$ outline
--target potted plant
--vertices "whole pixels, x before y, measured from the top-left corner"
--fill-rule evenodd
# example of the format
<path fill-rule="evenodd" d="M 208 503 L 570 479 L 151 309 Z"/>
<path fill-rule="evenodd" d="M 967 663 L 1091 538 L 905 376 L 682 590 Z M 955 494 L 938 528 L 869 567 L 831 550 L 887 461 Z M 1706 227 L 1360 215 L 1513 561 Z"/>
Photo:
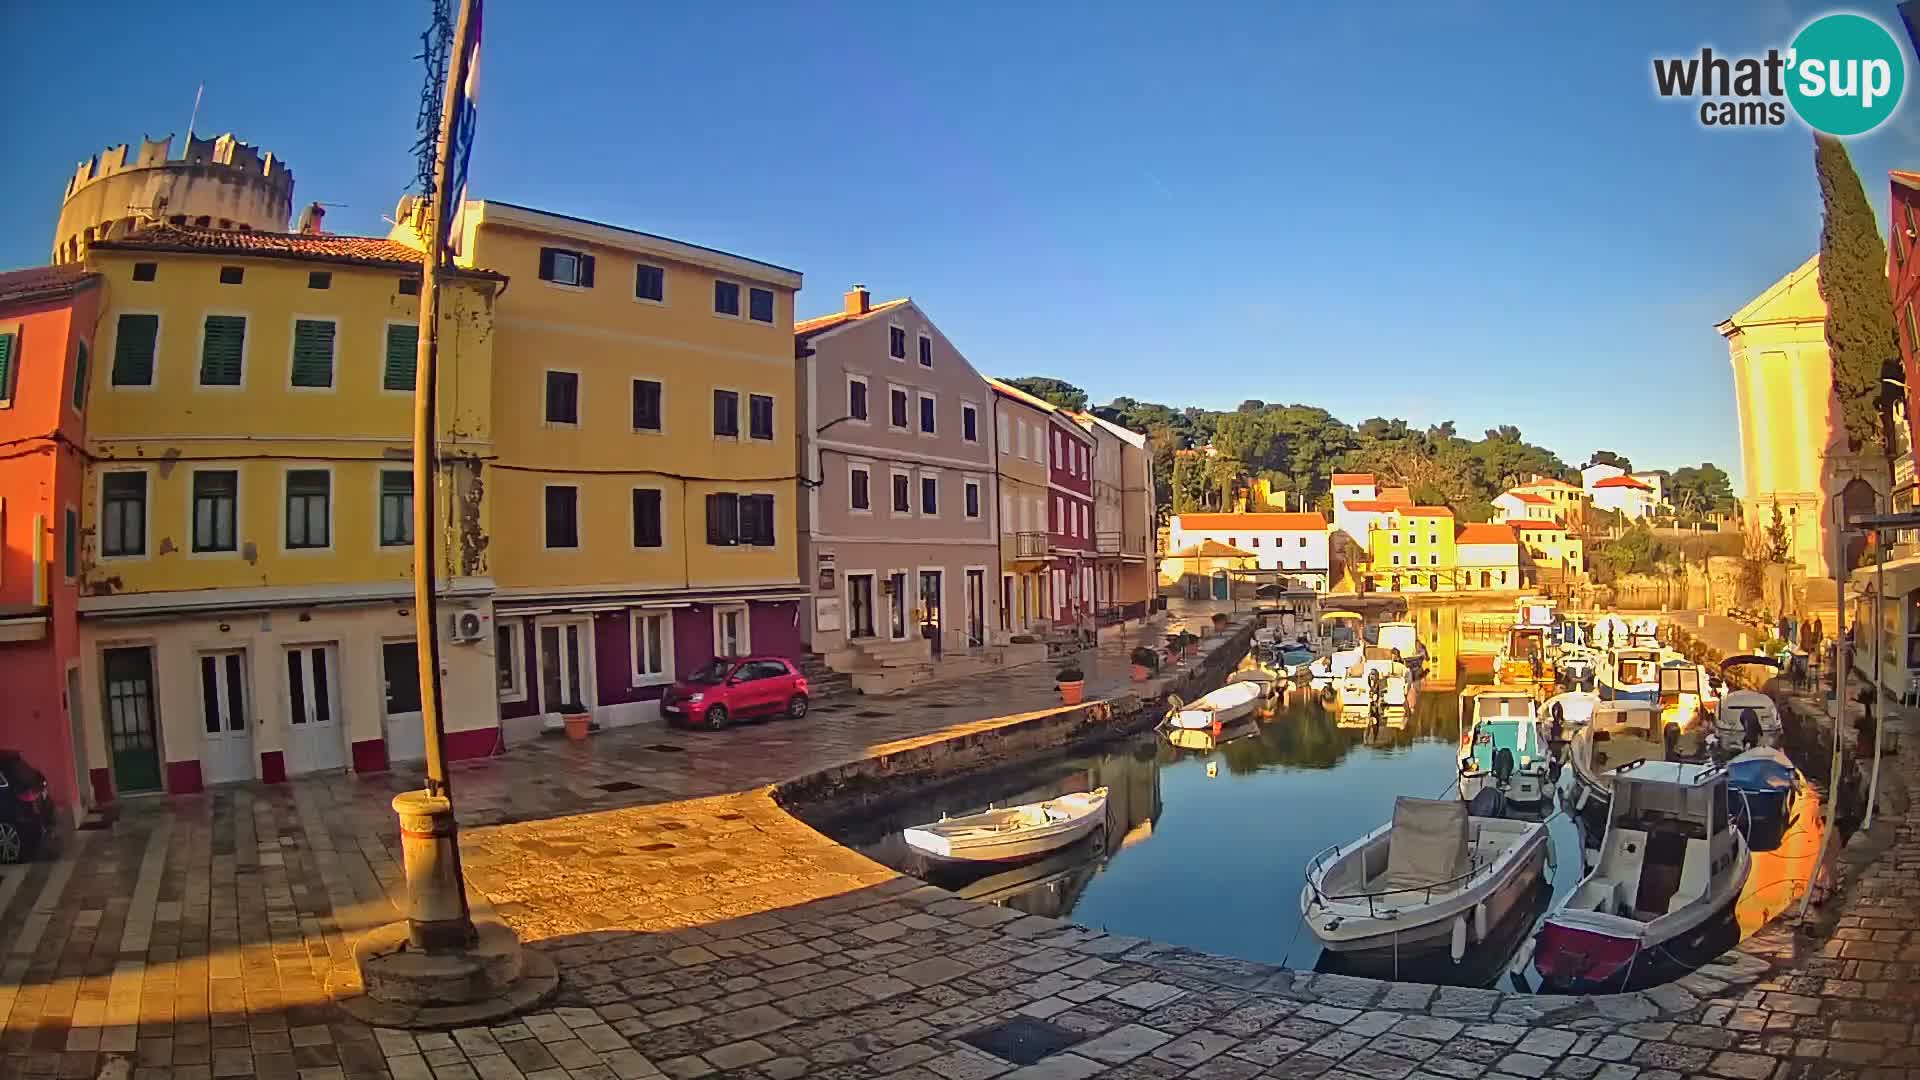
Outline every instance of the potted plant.
<path fill-rule="evenodd" d="M 1056 681 L 1063 703 L 1067 705 L 1077 705 L 1082 702 L 1084 690 L 1084 673 L 1077 665 L 1069 664 L 1057 672 Z"/>
<path fill-rule="evenodd" d="M 1136 682 L 1145 681 L 1154 674 L 1158 666 L 1158 654 L 1152 649 L 1145 646 L 1138 646 L 1132 650 L 1130 658 L 1132 680 Z"/>
<path fill-rule="evenodd" d="M 589 734 L 591 719 L 588 709 L 578 702 L 569 702 L 560 706 L 559 711 L 562 715 L 566 734 L 569 740 L 576 742 L 585 741 Z"/>

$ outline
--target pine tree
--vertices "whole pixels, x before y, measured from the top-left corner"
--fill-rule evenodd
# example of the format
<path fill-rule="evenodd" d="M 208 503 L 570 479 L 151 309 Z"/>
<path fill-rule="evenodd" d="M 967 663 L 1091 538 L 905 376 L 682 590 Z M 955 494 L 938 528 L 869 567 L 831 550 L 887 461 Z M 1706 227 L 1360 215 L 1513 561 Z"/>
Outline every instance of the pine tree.
<path fill-rule="evenodd" d="M 1883 442 L 1880 408 L 1884 397 L 1880 381 L 1886 360 L 1896 354 L 1892 309 L 1885 267 L 1887 249 L 1859 177 L 1841 140 L 1823 135 L 1815 135 L 1815 162 L 1824 208 L 1819 267 L 1819 288 L 1827 309 L 1825 331 L 1832 367 L 1834 390 L 1841 405 L 1843 426 L 1850 450 L 1857 451 Z"/>

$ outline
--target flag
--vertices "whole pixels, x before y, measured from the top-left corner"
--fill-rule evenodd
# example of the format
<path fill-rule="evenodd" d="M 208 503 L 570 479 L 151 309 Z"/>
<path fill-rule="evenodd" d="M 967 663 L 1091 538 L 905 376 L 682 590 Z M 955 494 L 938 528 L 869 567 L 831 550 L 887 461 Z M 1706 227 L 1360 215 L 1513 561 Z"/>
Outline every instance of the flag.
<path fill-rule="evenodd" d="M 450 198 L 448 219 L 438 226 L 440 230 L 439 242 L 441 249 L 455 255 L 459 254 L 463 227 L 469 164 L 477 113 L 477 92 L 480 70 L 480 47 L 482 36 L 482 0 L 472 0 L 468 40 L 458 47 L 465 47 L 465 79 L 456 86 L 448 138 L 452 150 L 447 182 Z"/>

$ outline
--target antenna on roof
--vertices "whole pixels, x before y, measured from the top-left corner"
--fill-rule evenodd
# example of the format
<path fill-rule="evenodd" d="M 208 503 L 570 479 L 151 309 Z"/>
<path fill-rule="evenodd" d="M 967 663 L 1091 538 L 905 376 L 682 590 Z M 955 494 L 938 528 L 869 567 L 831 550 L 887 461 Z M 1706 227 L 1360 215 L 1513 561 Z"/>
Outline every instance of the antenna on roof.
<path fill-rule="evenodd" d="M 194 127 L 197 120 L 197 113 L 200 106 L 205 84 L 203 79 L 197 87 L 195 98 L 186 137 L 189 148 L 192 142 Z"/>

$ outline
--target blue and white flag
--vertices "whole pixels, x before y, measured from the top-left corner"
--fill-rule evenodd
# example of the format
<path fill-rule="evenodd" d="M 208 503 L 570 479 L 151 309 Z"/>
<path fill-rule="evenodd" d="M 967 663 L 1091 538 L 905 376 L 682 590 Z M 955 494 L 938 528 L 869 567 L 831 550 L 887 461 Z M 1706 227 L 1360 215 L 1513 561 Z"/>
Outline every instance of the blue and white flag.
<path fill-rule="evenodd" d="M 472 0 L 470 35 L 466 45 L 466 77 L 455 89 L 455 97 L 451 111 L 451 126 L 448 136 L 452 151 L 447 182 L 450 199 L 449 213 L 441 228 L 440 244 L 451 254 L 459 255 L 464 223 L 468 170 L 477 115 L 477 91 L 479 79 L 483 0 Z"/>

